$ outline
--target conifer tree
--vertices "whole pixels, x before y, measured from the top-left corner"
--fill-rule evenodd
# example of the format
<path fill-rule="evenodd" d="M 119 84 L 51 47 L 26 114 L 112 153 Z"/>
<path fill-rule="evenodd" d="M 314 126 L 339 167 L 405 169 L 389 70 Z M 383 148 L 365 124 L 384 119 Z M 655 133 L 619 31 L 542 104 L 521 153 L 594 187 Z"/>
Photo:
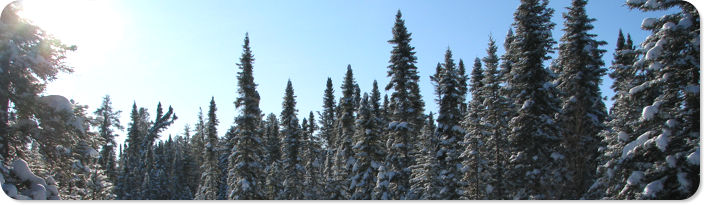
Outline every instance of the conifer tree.
<path fill-rule="evenodd" d="M 455 63 L 453 62 L 451 49 L 447 49 L 445 55 L 445 61 L 439 77 L 439 81 L 438 90 L 440 95 L 439 104 L 438 126 L 436 132 L 439 138 L 439 144 L 436 156 L 438 158 L 440 171 L 439 170 L 440 177 L 438 199 L 458 199 L 462 196 L 464 192 L 461 187 L 463 186 L 461 180 L 462 176 L 460 168 L 462 160 L 460 156 L 463 150 L 461 145 L 466 132 L 460 125 L 462 117 L 460 108 L 462 91 L 460 87 L 460 78 Z"/>
<path fill-rule="evenodd" d="M 279 121 L 274 113 L 270 113 L 267 117 L 264 124 L 264 136 L 266 143 L 266 159 L 264 163 L 268 167 L 273 163 L 281 158 L 281 140 L 279 137 Z"/>
<path fill-rule="evenodd" d="M 355 156 L 355 162 L 351 170 L 352 174 L 350 187 L 351 193 L 351 199 L 356 200 L 367 200 L 372 199 L 373 193 L 377 179 L 377 169 L 384 159 L 384 153 L 380 139 L 381 133 L 381 122 L 374 112 L 375 107 L 379 107 L 379 92 L 376 98 L 371 100 L 365 92 L 362 99 L 356 122 L 355 141 L 353 148 Z"/>
<path fill-rule="evenodd" d="M 301 191 L 303 190 L 303 183 L 304 167 L 301 163 L 301 142 L 302 134 L 296 114 L 297 112 L 294 91 L 290 80 L 289 79 L 285 92 L 282 111 L 280 116 L 281 120 L 281 127 L 280 134 L 282 135 L 283 151 L 282 166 L 284 175 L 283 188 L 279 194 L 279 198 L 291 200 L 303 199 L 303 195 Z"/>
<path fill-rule="evenodd" d="M 229 160 L 229 170 L 227 182 L 229 186 L 228 199 L 263 199 L 264 195 L 264 191 L 262 187 L 265 174 L 262 158 L 264 153 L 262 135 L 259 125 L 261 120 L 261 112 L 259 106 L 260 97 L 256 89 L 253 74 L 253 66 L 254 58 L 249 45 L 249 36 L 246 34 L 243 47 L 243 53 L 240 59 L 238 66 L 241 70 L 238 74 L 238 97 L 235 102 L 236 109 L 241 110 L 235 121 L 237 126 L 233 144 L 235 145 L 232 150 Z"/>
<path fill-rule="evenodd" d="M 459 90 L 461 94 L 460 97 L 459 95 L 461 104 L 459 105 L 462 117 L 466 115 L 467 109 L 469 105 L 466 102 L 468 90 L 468 84 L 467 84 L 469 79 L 466 73 L 466 71 L 464 63 L 462 59 L 459 59 L 458 66 L 458 72 Z"/>
<path fill-rule="evenodd" d="M 331 199 L 347 199 L 350 197 L 349 188 L 351 182 L 350 180 L 352 167 L 355 159 L 352 147 L 355 130 L 355 86 L 356 84 L 350 64 L 348 65 L 346 74 L 341 88 L 343 96 L 340 99 L 338 108 L 339 110 L 339 115 L 336 121 L 336 129 L 337 139 L 334 163 L 333 175 L 330 183 L 329 192 Z"/>
<path fill-rule="evenodd" d="M 424 102 L 421 99 L 418 83 L 419 79 L 417 68 L 415 65 L 416 59 L 414 48 L 410 44 L 412 34 L 408 32 L 399 10 L 396 15 L 395 24 L 392 30 L 393 38 L 387 42 L 393 45 L 389 62 L 388 77 L 391 77 L 389 84 L 385 88 L 385 90 L 395 89 L 391 94 L 390 113 L 390 117 L 387 146 L 388 151 L 384 167 L 386 173 L 379 173 L 386 176 L 382 180 L 378 180 L 378 186 L 388 190 L 381 191 L 376 198 L 383 199 L 404 199 L 409 187 L 410 166 L 413 162 L 408 153 L 414 149 L 411 145 L 412 136 L 417 136 L 424 120 L 423 113 Z"/>
<path fill-rule="evenodd" d="M 324 189 L 323 185 L 325 178 L 322 178 L 322 150 L 320 144 L 320 139 L 316 136 L 314 134 L 318 128 L 315 122 L 314 113 L 310 111 L 308 121 L 305 117 L 302 121 L 302 128 L 304 135 L 303 142 L 302 144 L 304 149 L 303 158 L 305 165 L 305 179 L 304 184 L 306 189 L 304 194 L 305 199 L 312 200 L 319 199 L 323 194 Z"/>
<path fill-rule="evenodd" d="M 618 158 L 621 163 L 615 172 L 626 172 L 623 178 L 615 180 L 624 184 L 622 190 L 616 195 L 609 195 L 608 198 L 625 199 L 683 199 L 691 196 L 699 185 L 699 117 L 699 79 L 699 48 L 697 44 L 699 36 L 699 15 L 694 6 L 686 2 L 628 1 L 627 5 L 631 8 L 646 11 L 678 9 L 676 13 L 665 15 L 659 18 L 648 18 L 643 21 L 642 28 L 652 32 L 641 45 L 640 54 L 644 55 L 633 65 L 638 69 L 637 78 L 644 76 L 644 82 L 631 88 L 629 93 L 638 108 L 642 108 L 641 117 L 629 120 L 634 134 L 623 136 L 628 141 Z"/>
<path fill-rule="evenodd" d="M 514 25 L 516 32 L 510 48 L 514 53 L 512 57 L 513 61 L 508 83 L 510 96 L 514 101 L 514 105 L 519 108 L 515 116 L 510 122 L 510 129 L 509 140 L 512 153 L 509 162 L 510 170 L 505 177 L 512 180 L 508 182 L 510 186 L 508 191 L 511 198 L 520 199 L 555 199 L 559 197 L 560 189 L 565 171 L 563 167 L 564 155 L 560 148 L 560 143 L 563 139 L 558 126 L 555 122 L 554 117 L 559 110 L 559 104 L 554 85 L 550 82 L 551 78 L 549 72 L 543 65 L 544 61 L 551 58 L 547 54 L 551 52 L 552 45 L 555 43 L 551 36 L 551 30 L 555 24 L 550 21 L 554 9 L 547 8 L 548 1 L 530 0 L 522 0 L 514 15 L 515 20 Z"/>
<path fill-rule="evenodd" d="M 331 78 L 329 77 L 326 83 L 326 89 L 324 90 L 322 112 L 323 113 L 319 112 L 320 133 L 319 135 L 321 139 L 325 141 L 325 153 L 324 169 L 323 173 L 326 180 L 331 179 L 332 175 L 333 162 L 334 156 L 334 149 L 336 140 L 335 129 L 336 109 L 334 91 Z M 328 183 L 325 185 L 328 186 Z"/>
<path fill-rule="evenodd" d="M 0 69 L 0 156 L 8 161 L 15 156 L 20 156 L 25 149 L 25 145 L 30 144 L 24 136 L 10 135 L 11 129 L 19 129 L 12 126 L 10 121 L 13 117 L 12 112 L 32 115 L 41 110 L 35 108 L 39 94 L 43 92 L 48 82 L 56 78 L 59 73 L 71 73 L 72 69 L 65 63 L 67 52 L 75 51 L 76 47 L 66 45 L 20 15 L 22 4 L 16 1 L 6 6 L 4 4 L 0 19 L 0 48 Z M 17 153 L 11 155 L 10 150 L 12 146 Z M 22 119 L 26 118 L 20 115 Z"/>
<path fill-rule="evenodd" d="M 501 95 L 500 76 L 498 65 L 499 59 L 496 54 L 497 48 L 494 40 L 490 37 L 487 50 L 487 56 L 482 59 L 485 66 L 482 79 L 482 88 L 480 92 L 483 99 L 483 106 L 485 110 L 479 124 L 483 125 L 482 141 L 484 142 L 485 152 L 481 153 L 482 157 L 487 161 L 486 175 L 485 176 L 486 186 L 482 187 L 486 193 L 488 199 L 504 199 L 505 181 L 504 174 L 506 170 L 506 164 L 509 157 L 508 147 L 506 138 L 508 133 L 507 126 L 509 119 L 506 117 L 509 101 L 506 96 Z"/>
<path fill-rule="evenodd" d="M 466 197 L 470 199 L 486 199 L 485 188 L 485 176 L 483 172 L 487 169 L 487 158 L 481 154 L 488 152 L 485 146 L 487 127 L 482 123 L 482 118 L 486 117 L 486 110 L 483 103 L 486 97 L 482 92 L 484 88 L 484 77 L 481 60 L 476 57 L 471 74 L 471 80 L 470 91 L 472 98 L 469 104 L 468 112 L 463 122 L 464 127 L 468 132 L 464 139 L 465 149 L 463 153 L 464 162 L 463 164 L 467 170 L 464 174 L 463 179 L 469 183 L 466 189 Z"/>
<path fill-rule="evenodd" d="M 588 33 L 593 29 L 592 22 L 596 20 L 588 17 L 585 8 L 588 0 L 573 0 L 571 5 L 563 16 L 565 20 L 564 34 L 559 45 L 559 57 L 553 62 L 554 70 L 558 75 L 557 88 L 560 93 L 562 104 L 558 118 L 564 137 L 563 146 L 566 150 L 566 158 L 569 181 L 564 189 L 562 198 L 576 199 L 588 189 L 594 179 L 594 171 L 596 167 L 597 148 L 600 141 L 598 134 L 604 127 L 603 122 L 607 116 L 606 109 L 601 97 L 599 86 L 602 77 L 606 71 L 603 67 L 602 54 L 606 51 L 598 48 L 607 42 L 595 40 L 596 35 Z"/>
<path fill-rule="evenodd" d="M 419 151 L 415 157 L 416 163 L 410 167 L 412 169 L 412 173 L 410 181 L 411 186 L 409 191 L 407 194 L 407 199 L 412 200 L 430 200 L 437 199 L 440 185 L 438 166 L 439 167 L 438 159 L 436 156 L 436 151 L 439 143 L 436 133 L 435 135 L 436 128 L 433 117 L 433 112 L 429 113 L 428 118 L 422 129 L 422 136 L 418 139 L 422 140 L 421 143 L 416 143 L 417 148 Z"/>
<path fill-rule="evenodd" d="M 599 147 L 598 166 L 595 173 L 596 178 L 592 185 L 582 197 L 586 199 L 602 199 L 609 195 L 613 196 L 622 189 L 624 184 L 617 179 L 625 178 L 625 174 L 630 174 L 623 171 L 617 171 L 615 166 L 619 166 L 618 160 L 621 153 L 628 140 L 627 136 L 634 135 L 628 120 L 633 119 L 639 119 L 641 111 L 632 101 L 629 91 L 635 85 L 641 84 L 636 76 L 637 71 L 633 65 L 636 60 L 637 54 L 635 50 L 630 35 L 625 42 L 623 32 L 620 30 L 614 55 L 614 59 L 610 68 L 612 71 L 609 76 L 614 80 L 611 87 L 615 93 L 613 97 L 614 102 L 610 112 L 609 120 L 605 123 L 607 128 L 600 133 L 602 140 L 600 148 Z"/>
<path fill-rule="evenodd" d="M 120 111 L 113 111 L 111 99 L 109 95 L 106 95 L 103 99 L 101 106 L 93 113 L 97 116 L 96 119 L 98 123 L 98 135 L 105 144 L 102 148 L 98 162 L 105 171 L 108 178 L 111 182 L 116 183 L 118 171 L 116 166 L 117 164 L 115 153 L 115 148 L 116 144 L 115 139 L 116 134 L 112 133 L 116 130 L 122 130 L 123 128 L 119 120 Z"/>
<path fill-rule="evenodd" d="M 216 200 L 219 186 L 220 186 L 220 172 L 218 169 L 218 154 L 217 150 L 218 140 L 217 131 L 216 127 L 218 123 L 216 116 L 216 105 L 213 97 L 210 102 L 207 125 L 205 146 L 203 150 L 204 160 L 205 160 L 201 168 L 203 172 L 197 192 L 195 195 L 195 199 L 200 200 Z"/>

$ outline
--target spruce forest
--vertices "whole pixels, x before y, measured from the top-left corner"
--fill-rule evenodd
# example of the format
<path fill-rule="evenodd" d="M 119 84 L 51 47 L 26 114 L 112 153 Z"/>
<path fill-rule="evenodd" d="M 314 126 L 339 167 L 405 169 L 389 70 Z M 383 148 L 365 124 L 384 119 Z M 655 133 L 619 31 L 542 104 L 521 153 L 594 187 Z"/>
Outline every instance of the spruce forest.
<path fill-rule="evenodd" d="M 289 80 L 281 99 L 281 113 L 264 113 L 260 108 L 260 95 L 253 75 L 255 54 L 251 49 L 249 35 L 245 35 L 237 70 L 235 123 L 219 137 L 217 107 L 213 96 L 206 110 L 201 110 L 198 119 L 179 119 L 168 102 L 149 109 L 134 104 L 131 108 L 114 108 L 108 94 L 94 111 L 58 95 L 46 95 L 43 90 L 58 74 L 73 72 L 64 60 L 77 47 L 64 44 L 17 14 L 18 7 L 13 2 L 3 9 L 0 24 L 0 183 L 5 194 L 14 199 L 127 200 L 371 200 L 642 199 L 688 199 L 698 190 L 700 177 L 700 97 L 700 24 L 698 11 L 688 2 L 676 0 L 626 0 L 629 9 L 643 12 L 674 9 L 678 12 L 657 18 L 646 18 L 640 27 L 651 34 L 639 44 L 627 33 L 615 32 L 613 38 L 619 39 L 613 56 L 605 56 L 606 43 L 592 33 L 594 19 L 586 15 L 587 0 L 574 0 L 562 17 L 565 33 L 557 40 L 552 36 L 554 8 L 548 8 L 548 0 L 521 0 L 505 39 L 487 38 L 486 56 L 465 62 L 455 59 L 449 48 L 431 76 L 419 76 L 419 69 L 412 34 L 407 28 L 401 10 L 396 13 L 388 43 L 391 48 L 387 70 L 388 84 L 357 82 L 352 67 L 348 66 L 340 87 L 333 87 L 334 79 L 328 78 L 322 98 L 323 105 L 318 112 L 298 113 L 295 87 Z M 611 78 L 614 104 L 606 108 L 599 86 L 603 78 Z M 163 132 L 177 120 L 195 122 L 193 127 L 186 126 L 181 134 L 162 139 Z M 419 78 L 431 78 L 435 93 L 420 93 Z M 372 91 L 360 90 L 358 83 L 372 83 Z M 126 132 L 126 142 L 116 142 L 117 132 Z M 437 103 L 439 110 L 423 110 L 427 103 Z M 423 102 L 422 95 L 434 95 L 435 102 Z M 128 114 L 130 122 L 119 122 L 120 114 Z M 336 88 L 342 91 L 342 96 L 334 96 Z M 498 46 L 503 46 L 505 53 L 498 53 Z"/>

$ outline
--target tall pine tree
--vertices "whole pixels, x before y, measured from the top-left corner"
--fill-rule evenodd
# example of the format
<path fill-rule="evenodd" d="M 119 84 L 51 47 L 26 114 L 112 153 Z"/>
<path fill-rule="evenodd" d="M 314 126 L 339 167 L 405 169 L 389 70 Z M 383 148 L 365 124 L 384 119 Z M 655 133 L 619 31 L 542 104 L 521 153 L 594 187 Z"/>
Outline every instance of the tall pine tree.
<path fill-rule="evenodd" d="M 218 154 L 217 150 L 218 140 L 217 131 L 216 127 L 218 123 L 215 112 L 217 110 L 214 98 L 212 98 L 209 107 L 205 143 L 203 150 L 204 161 L 201 167 L 202 173 L 199 186 L 195 195 L 195 199 L 200 200 L 216 200 L 219 186 L 220 186 L 220 171 L 218 168 Z"/>
<path fill-rule="evenodd" d="M 296 115 L 297 111 L 296 106 L 296 102 L 293 88 L 290 80 L 289 80 L 286 87 L 282 110 L 280 117 L 281 127 L 280 133 L 282 136 L 283 149 L 282 168 L 285 174 L 283 184 L 283 188 L 279 194 L 282 199 L 294 200 L 303 199 L 303 183 L 304 167 L 301 163 L 301 140 L 303 134 L 299 125 L 298 119 Z"/>
<path fill-rule="evenodd" d="M 511 131 L 509 135 L 509 140 L 512 153 L 509 162 L 511 169 L 506 176 L 509 180 L 510 197 L 517 199 L 558 199 L 565 171 L 563 167 L 564 155 L 560 148 L 562 137 L 558 125 L 553 118 L 559 110 L 559 100 L 551 80 L 550 72 L 544 66 L 544 61 L 550 59 L 551 46 L 555 43 L 551 36 L 551 31 L 555 24 L 550 21 L 554 9 L 547 8 L 548 0 L 522 0 L 514 15 L 515 20 L 514 25 L 516 32 L 510 48 L 514 53 L 508 84 L 515 105 L 519 108 L 514 118 L 510 121 Z"/>
<path fill-rule="evenodd" d="M 573 0 L 568 12 L 563 14 L 565 21 L 564 35 L 559 46 L 559 57 L 553 62 L 554 70 L 558 75 L 557 88 L 560 93 L 562 104 L 558 118 L 564 137 L 563 146 L 566 150 L 566 158 L 569 181 L 564 189 L 562 198 L 575 199 L 580 197 L 589 187 L 594 179 L 594 171 L 596 167 L 597 149 L 600 142 L 598 134 L 604 127 L 603 121 L 607 118 L 606 108 L 602 100 L 600 89 L 601 78 L 606 72 L 602 58 L 602 54 L 606 51 L 598 48 L 606 42 L 595 40 L 596 35 L 589 33 L 593 28 L 592 23 L 595 19 L 587 17 L 585 7 L 588 0 Z"/>
<path fill-rule="evenodd" d="M 241 70 L 238 74 L 238 97 L 235 102 L 236 109 L 240 110 L 240 114 L 236 117 L 235 121 L 237 126 L 233 144 L 235 144 L 229 159 L 229 174 L 227 182 L 229 186 L 228 199 L 263 199 L 265 194 L 263 189 L 265 174 L 265 166 L 262 161 L 264 144 L 260 127 L 261 113 L 259 106 L 260 97 L 256 89 L 253 74 L 253 65 L 254 59 L 249 44 L 249 36 L 246 34 L 243 47 L 243 53 L 240 59 L 238 66 Z"/>
<path fill-rule="evenodd" d="M 387 148 L 388 151 L 383 168 L 386 169 L 385 173 L 379 173 L 387 176 L 378 182 L 378 187 L 386 187 L 387 190 L 377 193 L 376 199 L 405 199 L 405 195 L 409 188 L 409 181 L 410 171 L 409 166 L 413 163 L 412 159 L 408 154 L 413 148 L 411 144 L 412 140 L 419 132 L 424 119 L 423 112 L 424 102 L 422 101 L 418 83 L 419 79 L 417 68 L 415 64 L 417 59 L 415 55 L 414 48 L 410 45 L 411 35 L 407 30 L 400 10 L 396 15 L 395 23 L 392 30 L 393 38 L 387 42 L 393 45 L 389 62 L 388 77 L 391 77 L 389 84 L 385 88 L 385 90 L 395 89 L 391 95 L 390 111 L 391 115 L 388 127 Z"/>

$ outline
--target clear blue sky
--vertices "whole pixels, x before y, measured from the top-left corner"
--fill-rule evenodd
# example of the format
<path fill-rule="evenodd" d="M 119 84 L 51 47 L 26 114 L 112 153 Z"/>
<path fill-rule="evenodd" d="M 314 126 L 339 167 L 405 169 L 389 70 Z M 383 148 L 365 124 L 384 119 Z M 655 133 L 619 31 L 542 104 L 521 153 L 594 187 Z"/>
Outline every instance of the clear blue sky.
<path fill-rule="evenodd" d="M 95 32 L 102 41 L 67 41 L 78 46 L 77 57 L 71 61 L 76 67 L 76 73 L 61 76 L 49 85 L 46 94 L 60 94 L 89 106 L 89 110 L 94 111 L 105 94 L 111 95 L 114 107 L 123 111 L 121 121 L 126 126 L 133 101 L 154 115 L 157 103 L 173 106 L 179 119 L 162 135 L 181 134 L 185 124 L 194 125 L 199 106 L 206 112 L 211 96 L 215 96 L 220 124 L 218 130 L 221 137 L 233 123 L 236 112 L 233 102 L 236 97 L 236 64 L 241 54 L 244 35 L 249 32 L 255 60 L 254 67 L 255 80 L 261 99 L 260 107 L 265 114 L 274 113 L 278 116 L 287 79 L 291 79 L 295 90 L 300 119 L 308 116 L 308 111 L 320 111 L 326 78 L 331 76 L 336 90 L 336 97 L 340 97 L 340 87 L 347 64 L 351 64 L 357 81 L 363 92 L 369 92 L 373 80 L 377 80 L 382 88 L 388 83 L 386 73 L 391 45 L 386 42 L 392 37 L 391 30 L 397 9 L 401 9 L 408 29 L 412 34 L 412 44 L 416 49 L 426 111 L 438 112 L 433 97 L 433 89 L 428 77 L 434 71 L 436 63 L 443 60 L 444 51 L 448 46 L 452 49 L 455 59 L 461 58 L 470 66 L 475 57 L 484 57 L 490 33 L 498 42 L 500 55 L 504 52 L 501 46 L 507 31 L 513 21 L 513 14 L 519 1 L 409 1 L 405 0 L 327 1 L 302 0 L 292 1 L 224 1 L 122 0 L 109 3 L 110 13 L 117 17 L 118 23 L 108 21 L 100 23 L 99 29 L 91 29 L 94 25 L 84 25 L 88 33 Z M 591 0 L 586 8 L 589 16 L 597 19 L 593 33 L 608 43 L 604 60 L 609 67 L 619 28 L 631 34 L 636 43 L 641 43 L 648 33 L 639 29 L 644 17 L 660 17 L 663 13 L 646 13 L 626 8 L 623 1 Z M 562 15 L 570 0 L 553 0 L 549 6 L 557 10 L 552 19 L 557 25 L 552 37 L 558 42 L 562 34 Z M 602 87 L 604 96 L 612 96 L 609 79 Z M 123 134 L 117 141 L 122 142 Z"/>

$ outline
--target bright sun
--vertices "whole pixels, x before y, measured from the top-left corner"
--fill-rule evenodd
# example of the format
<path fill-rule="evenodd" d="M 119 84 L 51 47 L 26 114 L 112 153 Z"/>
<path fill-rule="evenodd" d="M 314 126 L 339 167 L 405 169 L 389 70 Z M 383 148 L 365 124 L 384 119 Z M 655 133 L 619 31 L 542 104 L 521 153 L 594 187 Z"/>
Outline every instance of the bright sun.
<path fill-rule="evenodd" d="M 68 45 L 74 45 L 78 46 L 78 50 L 69 56 L 69 63 L 73 65 L 76 69 L 83 69 L 86 67 L 94 67 L 95 61 L 104 60 L 104 56 L 124 37 L 124 21 L 117 8 L 116 2 L 107 0 L 21 0 L 23 10 L 21 11 L 20 15 L 28 19 L 38 26 Z"/>

